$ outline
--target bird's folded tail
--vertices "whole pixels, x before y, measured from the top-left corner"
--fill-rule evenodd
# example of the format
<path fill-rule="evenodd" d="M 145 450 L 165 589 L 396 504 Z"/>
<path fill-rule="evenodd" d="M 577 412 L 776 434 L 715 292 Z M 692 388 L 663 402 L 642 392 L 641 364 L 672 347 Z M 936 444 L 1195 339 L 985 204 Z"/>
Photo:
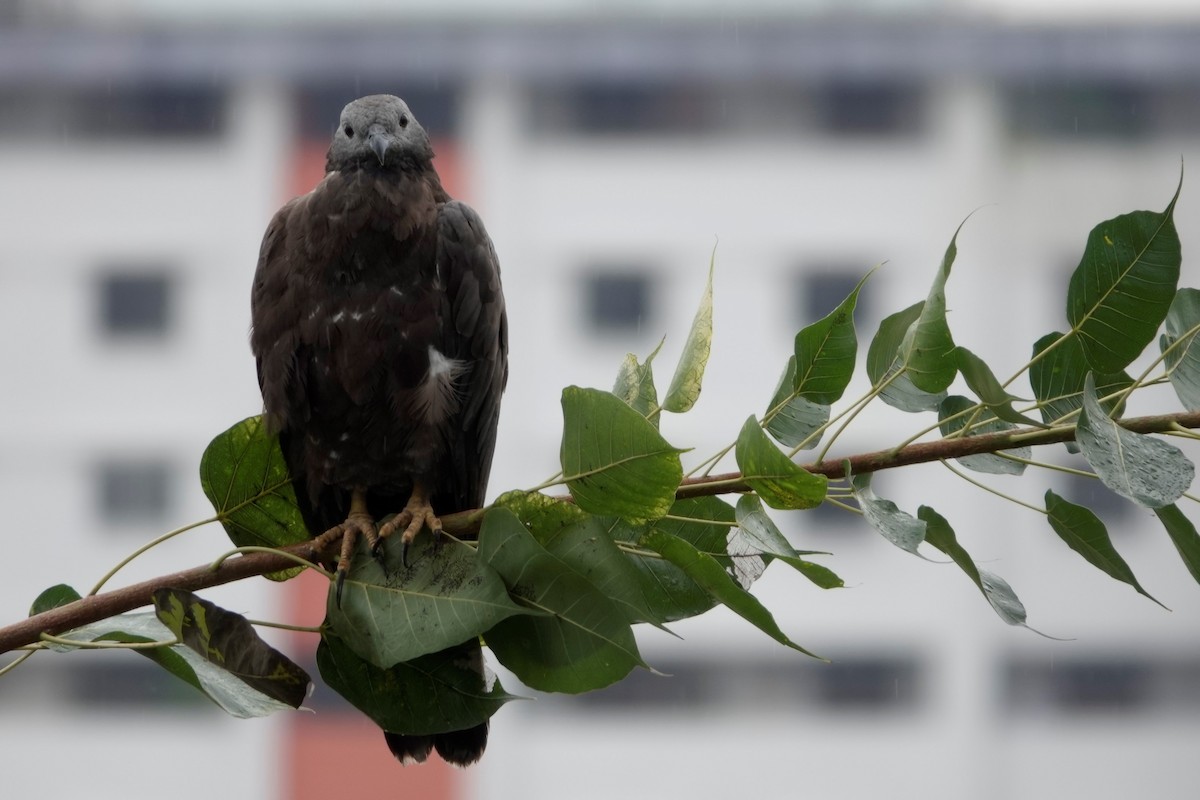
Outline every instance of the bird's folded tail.
<path fill-rule="evenodd" d="M 486 746 L 488 734 L 488 722 L 486 721 L 476 726 L 463 730 L 431 735 L 405 735 L 385 731 L 384 734 L 388 747 L 396 758 L 404 765 L 424 762 L 433 749 L 447 762 L 464 768 L 480 760 Z"/>

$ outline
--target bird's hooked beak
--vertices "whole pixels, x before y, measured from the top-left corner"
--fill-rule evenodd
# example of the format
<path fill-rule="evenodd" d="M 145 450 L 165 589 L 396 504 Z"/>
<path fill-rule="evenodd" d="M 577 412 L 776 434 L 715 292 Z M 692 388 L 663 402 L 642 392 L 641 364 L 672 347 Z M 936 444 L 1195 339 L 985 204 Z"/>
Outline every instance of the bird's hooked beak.
<path fill-rule="evenodd" d="M 385 157 L 388 149 L 393 141 L 392 135 L 381 125 L 372 125 L 368 132 L 368 144 L 377 157 L 381 166 L 385 164 Z"/>

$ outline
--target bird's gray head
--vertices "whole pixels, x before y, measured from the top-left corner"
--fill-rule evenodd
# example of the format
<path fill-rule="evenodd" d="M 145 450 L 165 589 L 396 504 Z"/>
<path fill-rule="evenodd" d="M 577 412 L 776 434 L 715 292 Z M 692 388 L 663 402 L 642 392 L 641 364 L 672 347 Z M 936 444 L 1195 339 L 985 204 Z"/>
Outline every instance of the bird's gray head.
<path fill-rule="evenodd" d="M 427 166 L 433 155 L 428 136 L 402 99 L 392 95 L 370 95 L 353 101 L 344 107 L 327 156 L 327 171 L 361 169 L 389 171 L 417 168 Z"/>

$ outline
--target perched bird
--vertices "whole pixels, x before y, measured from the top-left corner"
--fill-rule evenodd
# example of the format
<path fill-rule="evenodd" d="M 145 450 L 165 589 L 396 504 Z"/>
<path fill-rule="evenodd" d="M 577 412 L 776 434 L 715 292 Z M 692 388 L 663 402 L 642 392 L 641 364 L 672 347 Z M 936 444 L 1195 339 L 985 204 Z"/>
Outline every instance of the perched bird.
<path fill-rule="evenodd" d="M 425 526 L 435 535 L 442 529 L 438 515 L 482 506 L 494 448 L 500 400 L 507 378 L 507 325 L 497 257 L 477 212 L 446 194 L 432 165 L 433 153 L 428 136 L 401 98 L 374 94 L 346 105 L 328 151 L 324 178 L 312 191 L 285 204 L 271 220 L 262 242 L 252 293 L 252 344 L 268 428 L 277 433 L 307 527 L 325 545 L 340 540 L 338 595 L 357 537 L 363 536 L 376 552 L 381 539 L 397 532 L 405 547 Z M 468 730 L 422 737 L 386 733 L 389 746 L 400 761 L 423 761 L 433 747 L 451 763 L 468 764 L 480 758 L 488 737 L 486 723 Z M 478 642 L 462 644 L 463 656 L 483 669 Z M 382 526 L 375 521 L 396 514 Z"/>

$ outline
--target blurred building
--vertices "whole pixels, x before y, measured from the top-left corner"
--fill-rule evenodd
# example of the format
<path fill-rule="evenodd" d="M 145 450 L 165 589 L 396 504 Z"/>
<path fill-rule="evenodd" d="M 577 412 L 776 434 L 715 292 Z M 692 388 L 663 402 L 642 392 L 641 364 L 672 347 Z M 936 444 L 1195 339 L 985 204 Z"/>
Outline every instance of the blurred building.
<path fill-rule="evenodd" d="M 646 355 L 667 335 L 657 372 L 668 381 L 716 244 L 716 341 L 702 400 L 690 415 L 663 421 L 667 438 L 704 456 L 732 440 L 747 414 L 764 412 L 799 327 L 824 315 L 877 263 L 856 317 L 863 347 L 882 317 L 923 298 L 955 226 L 968 215 L 948 296 L 956 339 L 1011 375 L 1040 334 L 1064 327 L 1065 286 L 1092 224 L 1136 208 L 1165 208 L 1184 162 L 1200 162 L 1200 19 L 1151 2 L 1154 22 L 1090 24 L 1026 16 L 1017 3 L 920 3 L 916 15 L 873 2 L 834 14 L 818 2 L 799 12 L 762 0 L 732 15 L 715 1 L 689 11 L 670 1 L 604 15 L 581 3 L 521 3 L 502 14 L 483 4 L 418 4 L 408 18 L 367 1 L 334 10 L 313 4 L 113 2 L 0 3 L 0 364 L 6 377 L 0 431 L 0 487 L 10 566 L 0 584 L 0 616 L 16 620 L 40 590 L 62 580 L 85 592 L 106 568 L 156 534 L 210 514 L 194 473 L 209 438 L 260 407 L 247 339 L 249 286 L 262 231 L 277 205 L 319 180 L 325 144 L 344 102 L 372 91 L 402 94 L 433 136 L 446 186 L 480 210 L 500 251 L 512 323 L 512 369 L 491 490 L 536 485 L 556 470 L 560 387 L 609 386 L 626 351 Z M 1035 627 L 1066 642 L 1003 625 L 954 566 L 921 562 L 890 547 L 851 514 L 819 511 L 779 517 L 797 546 L 835 551 L 829 563 L 852 588 L 823 593 L 775 566 L 757 590 L 789 635 L 833 662 L 808 661 L 719 611 L 642 638 L 643 655 L 670 679 L 642 672 L 596 695 L 511 704 L 496 716 L 488 756 L 472 771 L 394 766 L 375 730 L 319 689 L 312 714 L 236 723 L 129 654 L 42 656 L 0 681 L 0 767 L 8 794 L 127 798 L 169 792 L 176 798 L 366 796 L 515 798 L 889 796 L 930 798 L 1183 797 L 1194 781 L 1189 758 L 1200 738 L 1200 594 L 1154 519 L 1080 481 L 1043 471 L 1019 481 L 986 481 L 1037 505 L 1046 486 L 1098 509 L 1141 582 L 1175 612 L 1171 615 L 1084 564 L 1054 536 L 1041 515 L 991 497 L 933 465 L 877 478 L 877 490 L 910 511 L 927 502 L 950 519 L 973 556 L 1016 588 Z M 207 593 L 218 603 L 253 616 L 319 623 L 321 592 L 248 582 Z M 172 540 L 117 575 L 118 584 L 205 562 L 229 546 L 213 526 Z M 930 421 L 884 410 L 859 422 L 832 455 L 894 446 Z M 1200 244 L 1188 180 L 1176 215 L 1186 255 Z M 290 653 L 311 660 L 311 636 L 281 639 Z"/>

